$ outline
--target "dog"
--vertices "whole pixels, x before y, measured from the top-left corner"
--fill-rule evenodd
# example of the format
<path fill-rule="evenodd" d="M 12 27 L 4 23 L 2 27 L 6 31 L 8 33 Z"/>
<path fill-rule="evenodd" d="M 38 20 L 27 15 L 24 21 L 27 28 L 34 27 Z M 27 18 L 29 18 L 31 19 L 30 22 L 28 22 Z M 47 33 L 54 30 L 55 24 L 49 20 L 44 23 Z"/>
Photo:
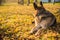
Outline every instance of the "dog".
<path fill-rule="evenodd" d="M 35 27 L 31 29 L 33 30 L 30 31 L 30 34 L 35 34 L 38 35 L 36 34 L 39 29 L 45 29 L 43 30 L 47 29 L 49 27 L 51 27 L 55 25 L 56 25 L 56 17 L 50 12 L 44 8 L 42 1 L 40 3 L 41 6 L 37 6 L 37 5 L 34 1 L 33 5 L 35 10 L 37 11 L 35 15 Z M 41 30 L 41 31 L 42 31 L 42 30 Z"/>

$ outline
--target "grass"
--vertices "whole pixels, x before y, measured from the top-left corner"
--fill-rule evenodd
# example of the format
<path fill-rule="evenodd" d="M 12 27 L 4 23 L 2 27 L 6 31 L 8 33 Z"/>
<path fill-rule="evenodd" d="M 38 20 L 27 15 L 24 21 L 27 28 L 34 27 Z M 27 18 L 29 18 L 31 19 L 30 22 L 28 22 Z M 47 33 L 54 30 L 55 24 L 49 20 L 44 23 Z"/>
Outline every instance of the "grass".
<path fill-rule="evenodd" d="M 31 6 L 27 6 L 25 3 L 25 5 L 11 4 L 4 4 L 4 6 L 0 6 L 0 35 L 2 35 L 3 39 L 4 40 L 46 40 L 44 39 L 49 40 L 51 40 L 52 37 L 52 40 L 55 40 L 54 36 L 55 38 L 57 35 L 60 36 L 60 34 L 56 33 L 58 34 L 52 32 L 52 30 L 50 33 L 48 29 L 47 32 L 47 33 L 42 35 L 41 37 L 37 37 L 34 35 L 29 35 L 29 31 L 34 27 L 34 24 L 31 23 L 34 21 L 34 16 L 33 16 L 36 11 L 36 9 L 35 11 L 32 4 L 29 5 Z M 57 23 L 58 21 L 60 24 L 60 8 L 59 3 L 56 3 L 55 5 L 48 3 L 49 4 L 44 4 L 44 7 L 55 15 L 57 19 Z M 60 39 L 59 38 L 59 40 L 60 40 Z"/>

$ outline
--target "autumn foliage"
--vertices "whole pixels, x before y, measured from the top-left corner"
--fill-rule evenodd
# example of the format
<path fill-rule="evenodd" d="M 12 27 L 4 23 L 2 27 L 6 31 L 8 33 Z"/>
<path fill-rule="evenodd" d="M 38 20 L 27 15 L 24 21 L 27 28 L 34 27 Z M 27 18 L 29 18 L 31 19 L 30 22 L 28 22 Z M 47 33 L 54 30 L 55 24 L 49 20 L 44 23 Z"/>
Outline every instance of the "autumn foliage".
<path fill-rule="evenodd" d="M 18 5 L 8 5 L 0 6 L 0 33 L 1 37 L 0 35 L 1 38 L 2 36 L 3 40 L 37 40 L 44 39 L 42 40 L 48 39 L 46 40 L 51 40 L 52 37 L 52 40 L 56 40 L 55 39 L 54 37 L 59 36 L 60 38 L 60 34 L 56 32 L 52 32 L 51 30 L 47 30 L 47 33 L 42 35 L 41 37 L 37 37 L 34 35 L 30 35 L 29 32 L 34 26 L 35 25 L 31 23 L 34 21 L 34 16 L 33 16 L 36 11 L 34 9 L 32 4 L 29 5 L 31 6 L 24 5 L 20 5 L 16 4 Z M 57 20 L 57 23 L 60 23 L 60 8 L 59 4 L 54 4 L 56 5 L 51 4 L 47 3 L 49 4 L 44 4 L 44 7 L 55 15 Z M 59 28 L 58 27 L 58 29 L 59 29 Z M 60 39 L 59 38 L 59 40 L 60 40 Z"/>

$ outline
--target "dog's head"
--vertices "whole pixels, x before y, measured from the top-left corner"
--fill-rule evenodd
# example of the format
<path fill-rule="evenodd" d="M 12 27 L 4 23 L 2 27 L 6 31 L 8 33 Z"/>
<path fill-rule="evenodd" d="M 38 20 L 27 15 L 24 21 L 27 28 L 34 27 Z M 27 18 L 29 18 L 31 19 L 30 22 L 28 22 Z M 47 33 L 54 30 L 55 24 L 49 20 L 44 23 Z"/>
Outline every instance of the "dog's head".
<path fill-rule="evenodd" d="M 41 6 L 36 6 L 38 5 L 34 2 L 33 4 L 34 8 L 37 12 L 36 12 L 35 16 L 37 16 L 42 13 L 45 9 L 43 6 L 43 4 L 41 0 L 40 3 Z"/>

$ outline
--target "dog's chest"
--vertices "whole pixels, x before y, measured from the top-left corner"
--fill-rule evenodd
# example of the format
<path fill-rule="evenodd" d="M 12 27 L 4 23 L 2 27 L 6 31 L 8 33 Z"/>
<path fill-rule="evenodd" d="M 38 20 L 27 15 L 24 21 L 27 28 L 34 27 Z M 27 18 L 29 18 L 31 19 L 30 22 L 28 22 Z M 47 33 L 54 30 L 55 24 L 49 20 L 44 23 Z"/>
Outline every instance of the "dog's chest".
<path fill-rule="evenodd" d="M 35 17 L 35 26 L 37 26 L 38 25 L 39 26 L 40 24 L 44 24 L 44 23 L 49 24 L 52 19 L 51 17 L 47 17 L 46 15 L 37 16 L 37 17 Z M 48 20 L 49 20 L 49 21 Z M 47 21 L 48 21 L 48 22 Z"/>

